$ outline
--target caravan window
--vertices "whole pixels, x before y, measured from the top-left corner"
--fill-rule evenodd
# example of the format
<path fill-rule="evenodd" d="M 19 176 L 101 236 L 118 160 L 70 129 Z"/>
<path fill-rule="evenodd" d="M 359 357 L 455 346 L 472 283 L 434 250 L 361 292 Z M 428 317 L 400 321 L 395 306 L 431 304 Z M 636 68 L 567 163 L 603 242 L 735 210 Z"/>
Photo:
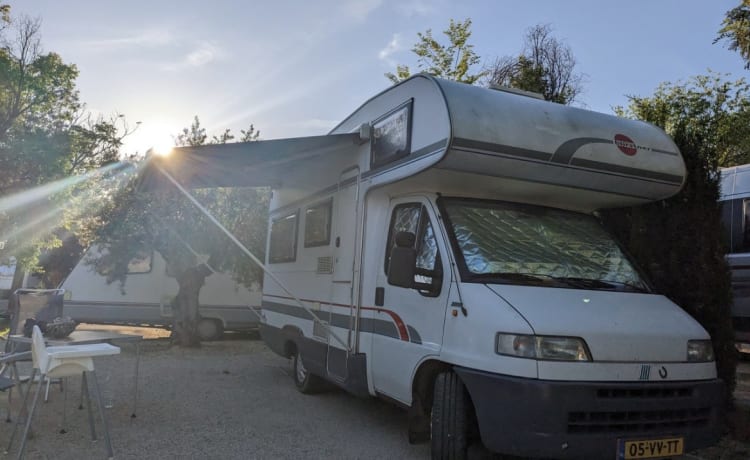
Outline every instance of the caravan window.
<path fill-rule="evenodd" d="M 129 261 L 127 269 L 127 274 L 141 274 L 150 273 L 152 269 L 153 255 L 152 251 L 141 250 Z"/>
<path fill-rule="evenodd" d="M 304 248 L 329 245 L 330 241 L 331 227 L 332 203 L 332 198 L 312 206 L 307 209 L 305 213 L 305 233 Z"/>
<path fill-rule="evenodd" d="M 270 238 L 269 259 L 269 263 L 277 263 L 292 262 L 296 260 L 296 249 L 297 231 L 298 211 L 273 220 L 271 226 Z"/>
<path fill-rule="evenodd" d="M 399 159 L 409 154 L 411 146 L 411 120 L 412 100 L 403 105 L 373 123 L 373 127 L 371 139 L 371 165 L 373 168 L 381 166 Z"/>

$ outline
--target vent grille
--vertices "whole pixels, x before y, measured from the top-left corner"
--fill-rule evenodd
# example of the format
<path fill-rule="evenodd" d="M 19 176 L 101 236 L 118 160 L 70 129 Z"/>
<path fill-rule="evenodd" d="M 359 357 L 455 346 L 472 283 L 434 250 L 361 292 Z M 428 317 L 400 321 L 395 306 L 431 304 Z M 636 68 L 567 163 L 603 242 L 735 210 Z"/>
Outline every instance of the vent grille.
<path fill-rule="evenodd" d="M 702 427 L 708 425 L 712 409 L 706 407 L 700 408 L 678 409 L 668 410 L 591 412 L 569 412 L 568 417 L 568 433 L 636 433 L 661 432 L 669 430 L 681 430 Z"/>
<path fill-rule="evenodd" d="M 316 274 L 333 274 L 333 258 L 330 256 L 323 257 L 317 257 L 317 267 Z"/>
<path fill-rule="evenodd" d="M 655 387 L 653 388 L 609 388 L 597 390 L 597 397 L 603 399 L 661 399 L 684 398 L 693 397 L 693 387 Z"/>

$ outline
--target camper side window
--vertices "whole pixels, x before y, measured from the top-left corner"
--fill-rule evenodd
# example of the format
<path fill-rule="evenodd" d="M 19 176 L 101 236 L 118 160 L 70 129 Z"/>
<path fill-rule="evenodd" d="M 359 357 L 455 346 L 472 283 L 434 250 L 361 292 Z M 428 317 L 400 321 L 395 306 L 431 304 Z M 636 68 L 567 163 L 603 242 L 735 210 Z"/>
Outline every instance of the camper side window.
<path fill-rule="evenodd" d="M 442 264 L 434 232 L 426 209 L 421 203 L 410 203 L 396 206 L 393 211 L 388 236 L 385 259 L 385 274 L 389 272 L 390 255 L 395 243 L 395 235 L 399 232 L 408 232 L 415 234 L 416 264 L 415 282 L 420 293 L 427 296 L 436 296 L 440 294 L 442 282 Z"/>
<path fill-rule="evenodd" d="M 329 199 L 324 202 L 309 207 L 305 212 L 305 218 L 304 247 L 326 246 L 330 243 L 332 204 L 332 199 Z"/>
<path fill-rule="evenodd" d="M 409 154 L 411 147 L 411 112 L 412 102 L 409 101 L 373 123 L 371 142 L 371 166 L 375 168 L 397 160 Z"/>
<path fill-rule="evenodd" d="M 272 220 L 270 235 L 269 262 L 274 263 L 292 262 L 296 260 L 297 230 L 298 213 L 295 210 L 295 213 Z"/>

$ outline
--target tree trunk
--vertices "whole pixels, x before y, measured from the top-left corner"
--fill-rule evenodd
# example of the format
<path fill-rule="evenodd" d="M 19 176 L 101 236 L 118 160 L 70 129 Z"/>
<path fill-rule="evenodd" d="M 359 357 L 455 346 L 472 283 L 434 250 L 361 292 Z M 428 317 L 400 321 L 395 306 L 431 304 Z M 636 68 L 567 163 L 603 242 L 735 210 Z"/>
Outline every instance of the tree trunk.
<path fill-rule="evenodd" d="M 211 273 L 203 264 L 196 267 L 192 267 L 181 274 L 177 279 L 179 286 L 179 291 L 173 302 L 174 321 L 173 330 L 173 340 L 181 346 L 186 347 L 196 347 L 200 346 L 200 340 L 197 329 L 200 320 L 199 309 L 199 294 L 207 276 Z"/>

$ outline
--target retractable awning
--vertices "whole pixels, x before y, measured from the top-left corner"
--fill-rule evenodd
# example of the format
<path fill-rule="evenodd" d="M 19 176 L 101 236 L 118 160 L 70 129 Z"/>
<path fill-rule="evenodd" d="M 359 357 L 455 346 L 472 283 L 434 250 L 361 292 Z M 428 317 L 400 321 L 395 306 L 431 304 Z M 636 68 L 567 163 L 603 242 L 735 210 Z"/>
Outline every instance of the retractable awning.
<path fill-rule="evenodd" d="M 240 187 L 258 187 L 279 185 L 292 168 L 304 168 L 306 163 L 319 160 L 321 157 L 351 150 L 353 145 L 358 145 L 362 142 L 359 133 L 341 134 L 224 144 L 215 144 L 193 147 L 177 147 L 166 157 L 152 157 L 141 173 L 140 190 L 151 190 L 169 186 L 159 168 L 164 169 L 182 185 L 187 188 Z"/>

